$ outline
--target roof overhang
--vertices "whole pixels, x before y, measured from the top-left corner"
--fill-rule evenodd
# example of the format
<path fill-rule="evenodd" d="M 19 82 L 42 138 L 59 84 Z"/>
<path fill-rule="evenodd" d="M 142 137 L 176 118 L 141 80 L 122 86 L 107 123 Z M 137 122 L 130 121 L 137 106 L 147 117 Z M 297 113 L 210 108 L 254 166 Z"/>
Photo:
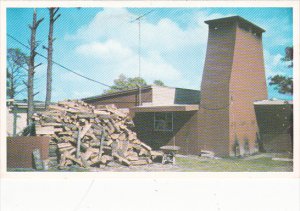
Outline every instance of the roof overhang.
<path fill-rule="evenodd" d="M 260 101 L 256 101 L 252 104 L 257 105 L 293 105 L 293 101 L 277 100 L 262 100 Z"/>
<path fill-rule="evenodd" d="M 247 20 L 239 16 L 230 16 L 232 17 L 228 17 L 216 19 L 204 21 L 206 24 L 211 25 L 217 24 L 232 23 L 234 22 L 243 23 L 253 27 L 253 28 L 262 33 L 266 31 L 262 28 Z"/>
<path fill-rule="evenodd" d="M 164 105 L 146 106 L 140 106 L 134 107 L 130 109 L 133 112 L 171 112 L 188 111 L 195 111 L 199 110 L 199 105 L 197 104 L 192 104 L 188 105 L 184 104 L 184 105 L 179 104 L 176 104 L 172 105 Z"/>

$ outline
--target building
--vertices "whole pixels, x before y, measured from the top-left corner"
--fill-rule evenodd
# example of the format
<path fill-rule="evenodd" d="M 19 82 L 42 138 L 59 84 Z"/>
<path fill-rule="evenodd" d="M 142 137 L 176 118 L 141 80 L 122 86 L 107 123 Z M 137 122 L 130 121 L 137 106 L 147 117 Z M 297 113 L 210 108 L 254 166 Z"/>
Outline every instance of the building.
<path fill-rule="evenodd" d="M 263 144 L 262 149 L 263 151 L 272 152 L 293 152 L 293 101 L 273 100 L 264 100 L 262 101 L 258 101 L 254 103 L 255 110 L 259 129 L 260 133 L 260 137 Z"/>
<path fill-rule="evenodd" d="M 7 100 L 6 110 L 7 128 L 7 136 L 13 136 L 23 130 L 27 125 L 27 115 L 28 105 L 26 100 Z M 36 101 L 34 103 L 36 113 L 37 112 L 46 110 L 45 109 L 45 103 L 40 101 Z"/>
<path fill-rule="evenodd" d="M 200 94 L 199 90 L 195 90 L 179 88 L 170 87 L 162 86 L 152 85 L 141 88 L 141 101 L 142 105 L 162 105 L 185 104 L 199 104 L 200 100 Z M 138 89 L 129 89 L 131 90 L 120 91 L 112 93 L 94 96 L 82 99 L 88 103 L 97 106 L 97 105 L 114 104 L 119 108 L 133 108 L 139 105 L 139 96 L 140 94 Z"/>
<path fill-rule="evenodd" d="M 262 141 L 272 143 L 274 137 L 283 142 L 288 142 L 291 138 L 289 131 L 282 130 L 282 139 L 274 135 L 272 131 L 265 130 L 264 122 L 267 117 L 265 111 L 272 107 L 273 112 L 282 112 L 280 121 L 288 116 L 286 124 L 291 123 L 290 118 L 292 111 L 285 113 L 275 109 L 273 104 L 263 103 L 268 97 L 265 76 L 262 41 L 262 35 L 265 30 L 238 16 L 205 21 L 209 27 L 209 33 L 206 57 L 201 86 L 201 98 L 200 91 L 174 88 L 151 86 L 143 88 L 141 92 L 141 105 L 139 105 L 139 89 L 131 90 L 87 98 L 82 100 L 95 105 L 102 104 L 114 104 L 121 108 L 129 108 L 133 114 L 137 132 L 140 139 L 155 148 L 165 145 L 176 145 L 181 147 L 181 153 L 188 154 L 200 154 L 202 150 L 212 151 L 218 156 L 241 156 L 254 153 L 263 148 Z M 280 127 L 279 122 L 273 123 Z M 284 125 L 285 128 L 290 126 Z"/>
<path fill-rule="evenodd" d="M 201 87 L 201 96 L 200 109 L 198 113 L 199 135 L 201 148 L 211 151 L 215 151 L 218 155 L 223 156 L 249 153 L 251 154 L 257 151 L 256 143 L 257 135 L 259 132 L 254 109 L 253 102 L 261 100 L 267 99 L 267 89 L 265 77 L 262 41 L 262 34 L 264 30 L 257 26 L 238 16 L 206 21 L 209 26 L 209 31 L 207 51 Z M 235 148 L 240 148 L 239 152 L 236 152 Z"/>

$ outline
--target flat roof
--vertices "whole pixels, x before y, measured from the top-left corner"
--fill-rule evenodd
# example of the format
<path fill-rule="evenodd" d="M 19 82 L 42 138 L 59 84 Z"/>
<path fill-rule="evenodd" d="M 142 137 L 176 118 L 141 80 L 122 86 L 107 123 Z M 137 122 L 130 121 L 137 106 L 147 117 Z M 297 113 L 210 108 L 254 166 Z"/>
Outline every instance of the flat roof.
<path fill-rule="evenodd" d="M 80 100 L 87 101 L 91 101 L 95 100 L 109 97 L 113 96 L 117 96 L 120 95 L 130 93 L 134 91 L 134 92 L 138 90 L 138 88 L 132 88 L 132 89 L 116 91 L 111 93 L 97 95 L 89 97 L 83 98 Z M 146 90 L 152 88 L 152 86 L 144 86 L 146 87 L 141 87 L 141 90 Z"/>
<path fill-rule="evenodd" d="M 227 17 L 223 18 L 215 19 L 204 21 L 205 23 L 209 25 L 212 24 L 223 23 L 238 22 L 247 24 L 253 27 L 259 31 L 261 32 L 265 32 L 266 31 L 262 28 L 247 20 L 239 16 L 230 16 L 232 17 Z"/>
<path fill-rule="evenodd" d="M 110 93 L 102 94 L 89 97 L 84 98 L 80 99 L 87 102 L 110 97 L 117 96 L 134 92 L 138 91 L 138 88 L 133 88 L 131 89 L 125 90 L 121 90 Z M 152 85 L 147 85 L 149 86 L 142 87 L 141 90 L 144 91 L 142 90 L 152 89 L 154 87 L 158 87 L 172 89 L 190 90 L 197 91 L 201 91 L 199 90 L 184 88 L 182 88 L 166 86 Z"/>
<path fill-rule="evenodd" d="M 197 104 L 174 104 L 170 105 L 153 105 L 139 106 L 131 108 L 130 110 L 134 112 L 168 112 L 185 111 L 195 111 L 199 110 L 199 105 Z"/>
<path fill-rule="evenodd" d="M 255 100 L 254 105 L 288 105 L 288 104 L 292 105 L 293 103 L 293 101 L 279 100 L 275 99 L 277 100 L 266 100 L 256 101 Z"/>

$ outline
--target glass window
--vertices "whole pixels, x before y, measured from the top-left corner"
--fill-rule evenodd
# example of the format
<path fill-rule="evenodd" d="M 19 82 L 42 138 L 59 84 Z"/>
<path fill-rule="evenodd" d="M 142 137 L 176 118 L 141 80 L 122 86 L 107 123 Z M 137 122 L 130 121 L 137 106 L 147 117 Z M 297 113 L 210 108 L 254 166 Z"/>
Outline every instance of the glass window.
<path fill-rule="evenodd" d="M 154 113 L 154 131 L 173 131 L 173 113 L 171 112 L 160 112 L 158 113 Z"/>

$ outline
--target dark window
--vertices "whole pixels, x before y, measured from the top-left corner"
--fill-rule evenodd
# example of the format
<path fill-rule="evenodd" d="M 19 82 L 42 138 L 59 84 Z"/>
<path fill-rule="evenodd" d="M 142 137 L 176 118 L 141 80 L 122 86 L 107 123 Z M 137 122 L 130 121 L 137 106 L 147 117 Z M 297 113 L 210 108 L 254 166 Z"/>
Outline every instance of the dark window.
<path fill-rule="evenodd" d="M 158 113 L 154 113 L 154 131 L 173 131 L 173 113 L 171 112 L 160 112 Z"/>

